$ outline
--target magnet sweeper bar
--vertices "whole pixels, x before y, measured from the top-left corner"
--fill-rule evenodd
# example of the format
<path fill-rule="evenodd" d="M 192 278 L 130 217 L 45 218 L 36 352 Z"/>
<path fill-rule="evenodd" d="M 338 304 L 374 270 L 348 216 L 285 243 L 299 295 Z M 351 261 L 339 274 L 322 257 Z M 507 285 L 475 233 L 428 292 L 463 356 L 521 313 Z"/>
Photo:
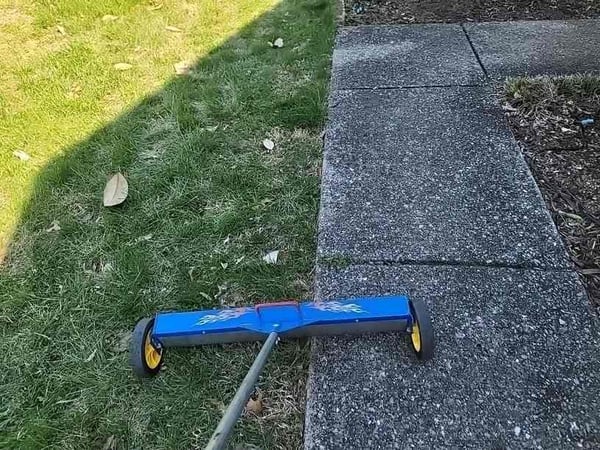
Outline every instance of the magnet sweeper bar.
<path fill-rule="evenodd" d="M 130 363 L 135 374 L 142 377 L 154 376 L 158 373 L 163 362 L 164 350 L 169 347 L 194 346 L 250 341 L 266 341 L 206 448 L 211 450 L 224 448 L 227 439 L 250 396 L 269 355 L 279 338 L 299 338 L 303 337 L 395 331 L 410 334 L 413 349 L 419 359 L 426 360 L 432 358 L 434 341 L 430 320 L 424 305 L 420 302 L 402 295 L 375 297 L 363 297 L 322 302 L 302 302 L 288 301 L 276 303 L 266 303 L 248 307 L 182 312 L 157 313 L 154 318 L 146 318 L 139 321 L 132 335 L 130 351 Z"/>

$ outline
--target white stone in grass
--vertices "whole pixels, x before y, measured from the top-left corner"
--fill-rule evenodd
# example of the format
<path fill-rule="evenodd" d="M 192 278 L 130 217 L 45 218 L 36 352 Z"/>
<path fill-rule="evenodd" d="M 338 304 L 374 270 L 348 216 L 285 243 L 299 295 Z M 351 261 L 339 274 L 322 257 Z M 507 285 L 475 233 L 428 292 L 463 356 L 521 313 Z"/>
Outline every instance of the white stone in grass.
<path fill-rule="evenodd" d="M 273 141 L 272 140 L 267 138 L 263 140 L 263 146 L 268 150 L 273 150 L 275 145 Z"/>
<path fill-rule="evenodd" d="M 262 258 L 266 263 L 271 264 L 277 264 L 279 252 L 279 250 L 275 250 L 268 253 Z"/>

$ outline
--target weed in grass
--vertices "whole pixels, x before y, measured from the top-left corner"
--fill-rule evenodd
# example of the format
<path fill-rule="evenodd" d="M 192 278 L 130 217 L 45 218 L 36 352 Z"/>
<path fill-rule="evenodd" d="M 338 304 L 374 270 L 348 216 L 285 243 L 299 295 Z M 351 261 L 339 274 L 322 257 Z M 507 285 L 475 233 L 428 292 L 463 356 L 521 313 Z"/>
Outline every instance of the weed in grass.
<path fill-rule="evenodd" d="M 308 296 L 314 257 L 319 178 L 314 168 L 318 167 L 333 28 L 333 7 L 326 0 L 213 2 L 209 1 L 148 3 L 107 1 L 59 0 L 51 4 L 20 0 L 0 8 L 0 93 L 0 230 L 9 250 L 0 272 L 0 346 L 4 369 L 0 375 L 0 448 L 100 448 L 108 442 L 118 448 L 202 448 L 257 352 L 259 344 L 168 351 L 163 375 L 142 384 L 131 376 L 124 350 L 128 332 L 139 318 L 160 310 L 195 308 Z M 260 381 L 266 407 L 261 417 L 243 417 L 231 444 L 284 449 L 300 447 L 307 352 L 299 343 L 282 343 Z M 108 175 L 120 171 L 128 178 L 129 195 L 124 205 L 111 209 L 102 207 L 102 194 Z M 264 252 L 279 248 L 285 256 L 276 266 L 262 262 Z M 196 61 L 187 76 L 175 76 L 172 64 L 184 60 Z M 274 50 L 267 43 L 275 35 L 284 37 L 285 47 Z M 268 135 L 278 143 L 270 153 L 260 143 Z M 18 148 L 30 154 L 31 161 L 22 161 L 12 155 Z M 133 66 L 127 71 L 115 71 L 113 65 L 122 61 Z M 168 24 L 180 28 L 182 33 L 164 30 Z M 45 231 L 57 220 L 61 230 Z"/>

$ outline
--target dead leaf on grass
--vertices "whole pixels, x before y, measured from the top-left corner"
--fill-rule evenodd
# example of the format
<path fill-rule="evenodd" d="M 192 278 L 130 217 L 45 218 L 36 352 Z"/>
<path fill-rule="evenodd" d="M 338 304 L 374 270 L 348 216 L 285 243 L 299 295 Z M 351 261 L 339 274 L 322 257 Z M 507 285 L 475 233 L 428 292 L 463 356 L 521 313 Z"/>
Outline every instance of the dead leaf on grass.
<path fill-rule="evenodd" d="M 44 231 L 48 232 L 56 232 L 61 230 L 61 228 L 58 221 L 57 220 L 53 220 L 55 221 L 52 221 L 51 226 Z"/>
<path fill-rule="evenodd" d="M 258 394 L 255 399 L 251 397 L 248 401 L 245 409 L 248 414 L 260 415 L 264 407 L 262 400 L 263 396 L 262 391 L 257 389 Z"/>
<path fill-rule="evenodd" d="M 115 345 L 114 344 L 113 351 L 116 353 L 122 353 L 128 350 L 132 334 L 131 331 L 126 331 L 121 333 L 119 339 Z"/>
<path fill-rule="evenodd" d="M 115 436 L 111 435 L 106 441 L 102 448 L 102 450 L 116 450 L 117 448 L 117 440 Z"/>
<path fill-rule="evenodd" d="M 167 31 L 177 33 L 182 33 L 183 31 L 183 30 L 175 26 L 166 26 L 165 29 Z"/>
<path fill-rule="evenodd" d="M 273 150 L 275 145 L 273 141 L 270 139 L 264 139 L 263 142 L 262 141 L 264 147 L 268 150 Z"/>
<path fill-rule="evenodd" d="M 117 173 L 108 181 L 104 189 L 103 204 L 108 207 L 119 205 L 125 201 L 128 195 L 128 183 L 124 176 L 120 173 Z"/>
<path fill-rule="evenodd" d="M 276 41 L 270 42 L 269 43 L 272 48 L 282 48 L 284 45 L 283 39 L 282 38 L 278 38 L 274 40 Z"/>
<path fill-rule="evenodd" d="M 115 21 L 119 19 L 119 16 L 108 14 L 106 15 L 104 15 L 101 20 L 106 23 L 107 22 L 111 22 Z"/>
<path fill-rule="evenodd" d="M 181 61 L 179 62 L 174 64 L 173 66 L 176 74 L 179 75 L 186 75 L 190 73 L 191 69 L 192 66 L 190 62 L 186 61 Z"/>
<path fill-rule="evenodd" d="M 21 150 L 17 150 L 13 152 L 13 155 L 22 161 L 26 161 L 30 160 L 30 155 L 25 152 Z"/>
<path fill-rule="evenodd" d="M 266 254 L 262 259 L 269 264 L 277 264 L 279 254 L 279 250 L 275 250 L 277 251 L 272 251 Z"/>
<path fill-rule="evenodd" d="M 115 70 L 122 71 L 130 70 L 132 67 L 132 65 L 128 63 L 123 63 L 117 63 L 113 66 Z"/>
<path fill-rule="evenodd" d="M 82 86 L 77 83 L 72 83 L 66 95 L 67 97 L 71 99 L 75 99 L 79 97 L 82 91 Z"/>
<path fill-rule="evenodd" d="M 56 28 L 57 32 L 62 35 L 65 36 L 67 34 L 65 28 L 63 26 L 59 25 L 57 25 Z"/>

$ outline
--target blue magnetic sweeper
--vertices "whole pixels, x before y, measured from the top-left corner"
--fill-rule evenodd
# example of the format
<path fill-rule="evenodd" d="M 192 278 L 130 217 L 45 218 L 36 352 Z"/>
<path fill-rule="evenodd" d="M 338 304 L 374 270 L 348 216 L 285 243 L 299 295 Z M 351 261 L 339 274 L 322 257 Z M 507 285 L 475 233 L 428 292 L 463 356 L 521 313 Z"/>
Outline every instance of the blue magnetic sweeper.
<path fill-rule="evenodd" d="M 135 374 L 141 377 L 148 377 L 158 374 L 163 361 L 164 349 L 170 347 L 193 346 L 249 341 L 265 341 L 259 353 L 214 433 L 206 448 L 212 450 L 224 448 L 228 437 L 254 390 L 255 385 L 271 351 L 279 338 L 298 338 L 316 336 L 368 333 L 394 331 L 409 334 L 413 349 L 420 360 L 427 360 L 433 356 L 434 341 L 432 328 L 428 313 L 422 302 L 403 295 L 352 298 L 332 301 L 298 303 L 294 301 L 260 304 L 250 307 L 183 312 L 168 312 L 156 314 L 154 318 L 144 318 L 139 321 L 133 332 L 130 349 L 130 364 Z"/>

